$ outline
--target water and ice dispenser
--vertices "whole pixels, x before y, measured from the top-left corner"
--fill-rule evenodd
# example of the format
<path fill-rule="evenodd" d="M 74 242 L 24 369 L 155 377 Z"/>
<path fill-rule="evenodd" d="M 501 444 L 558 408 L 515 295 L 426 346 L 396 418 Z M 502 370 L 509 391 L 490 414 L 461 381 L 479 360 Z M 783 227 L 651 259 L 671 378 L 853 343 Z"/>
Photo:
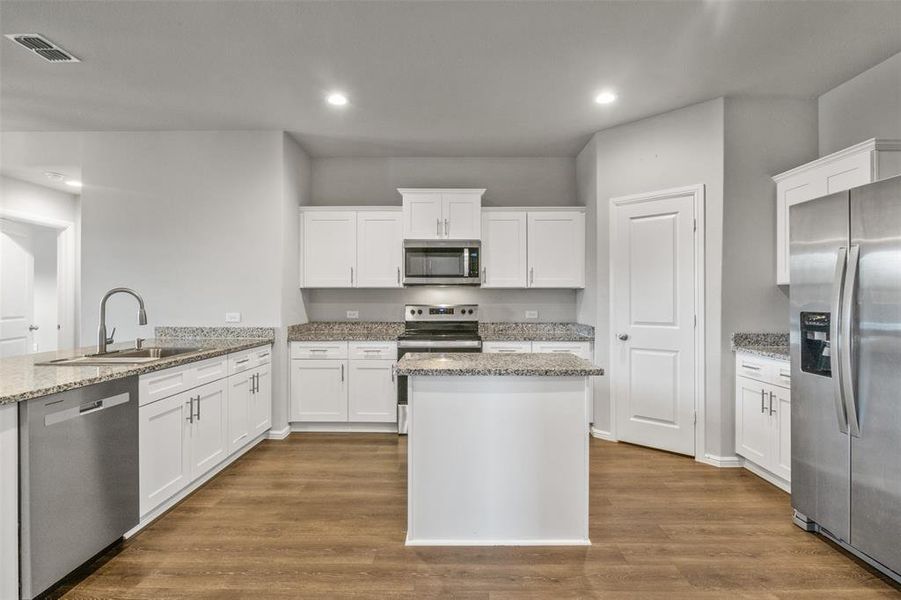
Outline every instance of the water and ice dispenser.
<path fill-rule="evenodd" d="M 801 338 L 800 343 L 801 371 L 827 377 L 832 377 L 831 368 L 830 326 L 831 314 L 827 312 L 800 312 L 800 326 Z"/>

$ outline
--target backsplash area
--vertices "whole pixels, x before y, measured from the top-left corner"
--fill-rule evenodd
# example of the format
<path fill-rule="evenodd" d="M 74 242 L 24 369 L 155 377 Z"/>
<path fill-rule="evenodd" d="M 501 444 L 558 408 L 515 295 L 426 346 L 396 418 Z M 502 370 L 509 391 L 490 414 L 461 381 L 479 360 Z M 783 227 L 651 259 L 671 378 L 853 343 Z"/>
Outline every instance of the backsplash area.
<path fill-rule="evenodd" d="M 576 320 L 576 291 L 569 289 L 545 289 L 513 290 L 458 287 L 413 287 L 400 289 L 311 289 L 303 291 L 304 304 L 309 321 L 347 321 L 347 311 L 359 311 L 359 321 L 403 321 L 403 304 L 460 304 L 471 303 L 480 305 L 480 321 L 509 321 L 572 322 Z M 526 319 L 525 311 L 538 311 L 538 319 Z"/>

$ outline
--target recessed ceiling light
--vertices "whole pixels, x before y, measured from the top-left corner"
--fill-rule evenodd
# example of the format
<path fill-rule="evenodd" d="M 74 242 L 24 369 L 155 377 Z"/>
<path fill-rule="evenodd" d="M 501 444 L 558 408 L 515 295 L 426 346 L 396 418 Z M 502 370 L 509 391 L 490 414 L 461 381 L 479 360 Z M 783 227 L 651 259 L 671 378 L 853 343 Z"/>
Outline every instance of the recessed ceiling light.
<path fill-rule="evenodd" d="M 348 103 L 348 99 L 346 95 L 340 92 L 333 92 L 328 95 L 326 99 L 328 103 L 334 106 L 343 106 Z"/>
<path fill-rule="evenodd" d="M 617 100 L 617 95 L 611 91 L 604 91 L 595 96 L 595 102 L 599 104 L 608 104 L 612 103 Z"/>
<path fill-rule="evenodd" d="M 80 181 L 72 179 L 65 181 L 65 184 L 71 187 L 80 189 L 83 185 L 81 181 Z"/>

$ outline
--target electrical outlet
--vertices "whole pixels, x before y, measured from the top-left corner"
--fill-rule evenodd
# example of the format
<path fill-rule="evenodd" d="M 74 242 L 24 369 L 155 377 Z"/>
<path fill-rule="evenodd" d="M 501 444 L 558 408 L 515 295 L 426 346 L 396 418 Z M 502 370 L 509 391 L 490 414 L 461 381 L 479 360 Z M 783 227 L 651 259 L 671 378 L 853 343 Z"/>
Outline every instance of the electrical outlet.
<path fill-rule="evenodd" d="M 346 310 L 346 318 L 349 319 L 359 319 L 359 311 L 355 310 L 351 311 L 352 310 L 348 310 L 347 312 Z"/>
<path fill-rule="evenodd" d="M 230 312 L 225 314 L 225 322 L 230 323 L 237 323 L 241 322 L 241 312 Z"/>
<path fill-rule="evenodd" d="M 526 311 L 525 312 L 525 318 L 528 319 L 538 319 L 538 311 L 536 310 L 528 310 Z"/>

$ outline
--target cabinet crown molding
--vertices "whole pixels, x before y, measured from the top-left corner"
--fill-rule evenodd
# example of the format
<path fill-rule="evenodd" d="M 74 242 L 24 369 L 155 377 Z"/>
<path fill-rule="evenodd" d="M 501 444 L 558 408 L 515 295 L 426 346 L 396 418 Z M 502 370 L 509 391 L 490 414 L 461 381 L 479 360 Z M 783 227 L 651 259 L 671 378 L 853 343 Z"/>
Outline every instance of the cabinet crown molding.
<path fill-rule="evenodd" d="M 901 151 L 901 140 L 897 139 L 884 139 L 872 138 L 835 152 L 771 177 L 776 183 L 786 179 L 812 169 L 818 168 L 851 155 L 857 154 L 862 152 L 877 151 Z"/>

